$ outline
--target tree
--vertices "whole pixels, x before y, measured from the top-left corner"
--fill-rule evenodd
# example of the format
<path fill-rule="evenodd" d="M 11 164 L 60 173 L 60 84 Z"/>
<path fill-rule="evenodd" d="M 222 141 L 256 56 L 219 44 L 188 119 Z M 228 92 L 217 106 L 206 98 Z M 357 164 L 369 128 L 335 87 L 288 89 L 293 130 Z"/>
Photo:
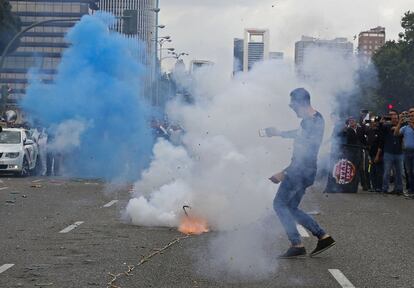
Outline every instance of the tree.
<path fill-rule="evenodd" d="M 0 53 L 2 53 L 9 42 L 21 29 L 22 24 L 21 23 L 20 18 L 12 13 L 11 8 L 9 1 L 5 0 L 0 0 Z M 10 52 L 15 50 L 19 44 L 17 40 L 16 42 L 10 50 Z"/>
<path fill-rule="evenodd" d="M 405 110 L 410 107 L 414 107 L 414 12 L 407 11 L 401 21 L 401 25 L 404 31 L 399 34 L 400 39 L 397 41 L 387 41 L 385 45 L 377 51 L 373 57 L 373 61 L 376 66 L 380 83 L 378 93 L 383 99 L 385 103 L 392 103 L 398 110 Z"/>
<path fill-rule="evenodd" d="M 406 31 L 404 33 L 400 33 L 400 38 L 405 40 L 408 43 L 412 43 L 414 40 L 414 12 L 407 11 L 402 19 L 401 24 L 402 28 Z"/>

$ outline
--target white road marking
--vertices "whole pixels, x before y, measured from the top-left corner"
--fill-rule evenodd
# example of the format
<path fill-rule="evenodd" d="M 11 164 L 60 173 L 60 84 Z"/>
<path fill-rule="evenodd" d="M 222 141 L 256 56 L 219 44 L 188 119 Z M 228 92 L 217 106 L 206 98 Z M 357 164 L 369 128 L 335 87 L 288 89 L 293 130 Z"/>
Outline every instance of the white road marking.
<path fill-rule="evenodd" d="M 346 288 L 355 288 L 355 287 L 346 277 L 339 269 L 328 269 L 328 270 L 336 280 L 341 286 L 341 287 Z"/>
<path fill-rule="evenodd" d="M 109 202 L 102 207 L 106 208 L 113 206 L 112 205 L 118 202 L 118 200 L 113 200 Z"/>
<path fill-rule="evenodd" d="M 38 180 L 33 180 L 32 183 L 37 183 L 43 181 L 42 179 L 36 179 Z"/>
<path fill-rule="evenodd" d="M 313 211 L 305 212 L 309 215 L 319 215 L 322 213 L 319 211 L 315 210 Z"/>
<path fill-rule="evenodd" d="M 307 231 L 302 225 L 298 224 L 296 225 L 298 230 L 298 231 L 302 238 L 303 237 L 310 237 L 309 233 Z"/>
<path fill-rule="evenodd" d="M 10 187 L 1 187 L 0 190 L 1 192 L 1 190 L 5 190 L 9 188 Z"/>
<path fill-rule="evenodd" d="M 14 266 L 14 264 L 5 264 L 1 266 L 0 267 L 0 274 L 4 272 Z"/>
<path fill-rule="evenodd" d="M 83 221 L 79 221 L 77 222 L 73 223 L 75 224 L 70 225 L 59 232 L 60 233 L 67 233 L 71 231 L 79 226 L 85 222 Z"/>

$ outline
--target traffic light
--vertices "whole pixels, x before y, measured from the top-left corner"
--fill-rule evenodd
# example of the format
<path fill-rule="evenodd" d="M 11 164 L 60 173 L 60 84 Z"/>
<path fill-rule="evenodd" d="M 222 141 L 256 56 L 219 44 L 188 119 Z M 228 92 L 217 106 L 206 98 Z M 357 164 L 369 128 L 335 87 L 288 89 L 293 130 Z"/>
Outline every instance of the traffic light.
<path fill-rule="evenodd" d="M 388 104 L 388 110 L 392 110 L 394 108 L 393 104 Z"/>
<path fill-rule="evenodd" d="M 134 35 L 138 33 L 138 11 L 136 10 L 124 10 L 122 20 L 123 18 L 122 32 L 125 34 L 130 35 Z"/>

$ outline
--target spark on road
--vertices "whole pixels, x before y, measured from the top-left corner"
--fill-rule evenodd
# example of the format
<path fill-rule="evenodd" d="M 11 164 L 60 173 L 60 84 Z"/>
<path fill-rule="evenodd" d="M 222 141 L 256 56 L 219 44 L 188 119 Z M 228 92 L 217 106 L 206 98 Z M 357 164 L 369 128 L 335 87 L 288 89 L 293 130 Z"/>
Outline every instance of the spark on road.
<path fill-rule="evenodd" d="M 339 269 L 328 269 L 328 270 L 336 280 L 341 286 L 341 287 L 346 288 L 355 288 L 355 287 L 346 277 Z"/>
<path fill-rule="evenodd" d="M 77 222 L 73 223 L 75 224 L 70 225 L 59 232 L 60 233 L 67 233 L 71 231 L 79 226 L 85 222 L 83 221 L 79 221 Z"/>

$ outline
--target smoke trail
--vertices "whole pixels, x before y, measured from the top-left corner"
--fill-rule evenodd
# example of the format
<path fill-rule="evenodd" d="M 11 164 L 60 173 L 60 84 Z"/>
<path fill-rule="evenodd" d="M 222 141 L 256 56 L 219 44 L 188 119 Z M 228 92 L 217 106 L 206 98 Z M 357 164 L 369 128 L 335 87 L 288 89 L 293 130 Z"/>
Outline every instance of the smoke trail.
<path fill-rule="evenodd" d="M 167 109 L 169 118 L 184 127 L 183 145 L 177 147 L 165 141 L 157 142 L 154 148 L 154 160 L 136 184 L 134 190 L 134 198 L 130 200 L 126 212 L 135 225 L 176 226 L 182 214 L 181 206 L 188 203 L 198 215 L 205 217 L 213 230 L 220 231 L 212 240 L 206 251 L 198 251 L 201 260 L 200 269 L 209 276 L 220 275 L 253 280 L 270 276 L 277 266 L 274 260 L 278 253 L 274 248 L 279 244 L 277 235 L 280 231 L 272 205 L 277 186 L 269 182 L 267 178 L 287 167 L 291 156 L 292 141 L 276 138 L 259 138 L 258 128 L 274 126 L 282 130 L 296 129 L 299 125 L 299 119 L 288 107 L 290 90 L 297 87 L 305 87 L 312 93 L 312 105 L 329 120 L 329 114 L 337 104 L 337 95 L 350 95 L 358 88 L 354 79 L 359 64 L 331 51 L 313 51 L 303 69 L 313 77 L 297 77 L 292 64 L 279 62 L 268 62 L 258 65 L 250 72 L 230 79 L 221 73 L 222 69 L 218 66 L 199 70 L 192 82 L 185 78 L 182 84 L 193 83 L 188 87 L 195 99 L 191 105 L 178 100 L 170 102 Z M 340 98 L 341 104 L 345 105 L 348 99 Z M 330 136 L 330 129 L 325 129 L 325 135 Z M 329 151 L 329 147 L 324 147 L 323 151 Z M 288 242 L 283 242 L 285 249 Z"/>
<path fill-rule="evenodd" d="M 141 44 L 132 42 L 117 33 L 109 31 L 108 26 L 115 20 L 111 14 L 99 13 L 92 16 L 84 16 L 68 34 L 66 40 L 72 45 L 64 53 L 54 83 L 50 86 L 37 81 L 35 73 L 21 105 L 29 116 L 49 128 L 55 139 L 49 148 L 64 155 L 65 161 L 64 165 L 69 175 L 88 177 L 103 177 L 107 179 L 137 179 L 141 170 L 148 164 L 153 143 L 148 121 L 151 111 L 143 99 L 142 86 L 145 69 L 137 60 L 135 56 L 142 51 Z"/>

